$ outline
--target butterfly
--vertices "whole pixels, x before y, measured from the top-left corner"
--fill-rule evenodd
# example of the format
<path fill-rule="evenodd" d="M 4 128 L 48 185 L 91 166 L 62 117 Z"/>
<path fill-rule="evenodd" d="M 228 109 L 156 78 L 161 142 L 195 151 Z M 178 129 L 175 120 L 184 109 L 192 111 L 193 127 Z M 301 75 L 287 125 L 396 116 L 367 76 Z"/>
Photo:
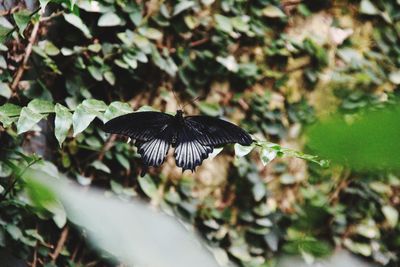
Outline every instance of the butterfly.
<path fill-rule="evenodd" d="M 194 171 L 212 152 L 214 148 L 233 143 L 238 143 L 244 146 L 250 145 L 253 141 L 250 135 L 243 129 L 227 121 L 213 117 L 207 116 L 183 116 L 183 110 L 178 110 L 175 116 L 166 113 L 153 111 L 134 112 L 114 118 L 107 122 L 103 128 L 105 132 L 124 135 L 134 139 L 143 163 L 143 170 L 141 174 L 143 176 L 149 166 L 159 167 L 164 161 L 171 145 L 174 149 L 174 155 L 177 166 L 182 168 L 183 171 L 188 170 Z"/>

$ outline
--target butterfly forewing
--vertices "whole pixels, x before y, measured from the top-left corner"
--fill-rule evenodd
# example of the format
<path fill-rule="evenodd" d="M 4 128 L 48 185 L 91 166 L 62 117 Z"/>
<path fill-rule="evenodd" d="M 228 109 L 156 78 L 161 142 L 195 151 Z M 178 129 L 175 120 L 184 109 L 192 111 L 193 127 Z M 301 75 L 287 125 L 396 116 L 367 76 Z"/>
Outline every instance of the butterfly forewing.
<path fill-rule="evenodd" d="M 242 145 L 249 145 L 253 142 L 251 136 L 245 131 L 239 127 L 227 121 L 212 117 L 206 116 L 189 116 L 185 118 L 185 123 L 197 133 L 197 138 L 201 144 L 215 146 L 219 146 L 231 143 L 238 143 Z"/>
<path fill-rule="evenodd" d="M 111 133 L 121 134 L 137 140 L 144 141 L 151 140 L 170 124 L 174 117 L 168 114 L 160 112 L 147 111 L 145 112 L 135 112 L 120 116 L 109 121 L 104 125 L 104 131 Z"/>
<path fill-rule="evenodd" d="M 177 142 L 174 153 L 176 161 L 176 165 L 184 170 L 190 170 L 194 171 L 196 167 L 200 165 L 208 156 L 213 150 L 213 146 L 205 145 L 201 144 L 198 138 L 198 134 L 195 129 L 192 128 L 188 125 L 184 125 L 178 130 Z"/>

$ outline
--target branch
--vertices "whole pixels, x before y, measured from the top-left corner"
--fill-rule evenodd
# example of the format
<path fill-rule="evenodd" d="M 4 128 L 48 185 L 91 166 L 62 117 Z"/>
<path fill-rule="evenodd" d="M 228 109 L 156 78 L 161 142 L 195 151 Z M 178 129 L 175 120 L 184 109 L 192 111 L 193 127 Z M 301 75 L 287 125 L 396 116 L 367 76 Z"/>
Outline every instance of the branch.
<path fill-rule="evenodd" d="M 106 152 L 114 145 L 114 142 L 116 138 L 116 137 L 115 133 L 114 135 L 111 135 L 108 139 L 100 152 L 98 156 L 98 160 L 102 161 Z"/>
<path fill-rule="evenodd" d="M 22 63 L 18 69 L 15 76 L 10 88 L 14 92 L 14 96 L 16 93 L 16 89 L 20 81 L 27 66 L 28 61 L 30 56 L 32 52 L 32 49 L 36 39 L 38 32 L 40 24 L 40 19 L 34 24 L 29 40 L 29 42 L 25 50 L 25 54 Z M 42 14 L 42 11 L 39 12 Z"/>
<path fill-rule="evenodd" d="M 55 263 L 63 248 L 68 236 L 69 230 L 68 226 L 66 226 L 63 230 L 57 243 L 57 245 L 53 254 L 50 255 L 51 259 L 52 257 L 52 262 Z"/>

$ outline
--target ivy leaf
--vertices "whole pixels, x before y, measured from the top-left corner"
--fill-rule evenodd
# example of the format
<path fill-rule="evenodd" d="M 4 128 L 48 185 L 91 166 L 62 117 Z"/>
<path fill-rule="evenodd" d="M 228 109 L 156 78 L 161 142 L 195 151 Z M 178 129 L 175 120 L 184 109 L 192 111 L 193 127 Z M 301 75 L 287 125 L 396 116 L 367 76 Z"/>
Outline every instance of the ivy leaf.
<path fill-rule="evenodd" d="M 100 27 L 109 27 L 118 26 L 121 22 L 121 20 L 119 16 L 112 12 L 110 12 L 103 14 L 99 19 L 97 25 Z"/>
<path fill-rule="evenodd" d="M 88 70 L 89 72 L 95 80 L 100 81 L 104 80 L 103 79 L 103 75 L 100 68 L 98 68 L 95 66 L 92 65 L 88 67 Z"/>
<path fill-rule="evenodd" d="M 95 118 L 96 117 L 96 113 L 92 112 L 86 107 L 82 104 L 80 104 L 76 109 L 72 117 L 73 123 L 74 134 L 72 135 L 75 137 L 80 133 L 84 131 Z"/>
<path fill-rule="evenodd" d="M 111 171 L 108 166 L 107 166 L 102 162 L 98 160 L 97 160 L 93 162 L 89 165 L 91 166 L 98 170 L 100 170 L 106 173 L 111 173 Z"/>
<path fill-rule="evenodd" d="M 157 186 L 149 175 L 145 175 L 145 176 L 138 178 L 138 180 L 140 187 L 147 196 L 151 198 L 155 197 L 157 193 Z"/>
<path fill-rule="evenodd" d="M 24 37 L 23 33 L 29 23 L 31 19 L 31 15 L 29 11 L 25 9 L 23 10 L 22 10 L 13 14 L 13 17 L 17 26 L 18 26 L 19 32 L 22 37 Z"/>
<path fill-rule="evenodd" d="M 262 12 L 264 16 L 272 18 L 279 18 L 286 17 L 286 14 L 278 7 L 273 5 L 269 5 L 263 9 Z"/>
<path fill-rule="evenodd" d="M 43 11 L 44 11 L 47 5 L 50 1 L 51 0 L 39 0 L 40 6 Z"/>
<path fill-rule="evenodd" d="M 122 155 L 118 153 L 118 154 L 115 155 L 115 156 L 117 160 L 121 165 L 123 167 L 127 170 L 130 170 L 130 164 L 128 159 Z"/>
<path fill-rule="evenodd" d="M 237 157 L 241 157 L 245 156 L 250 153 L 253 149 L 254 147 L 253 145 L 247 146 L 243 146 L 239 144 L 236 143 L 234 146 L 235 154 Z"/>
<path fill-rule="evenodd" d="M 132 112 L 132 109 L 128 103 L 121 102 L 117 101 L 113 102 L 109 105 L 104 114 L 104 122 L 108 121 L 109 120 L 122 115 L 127 114 Z"/>
<path fill-rule="evenodd" d="M 72 115 L 69 111 L 69 109 L 60 104 L 57 103 L 55 107 L 55 135 L 61 148 L 62 144 L 66 138 L 69 130 L 72 124 Z"/>
<path fill-rule="evenodd" d="M 219 148 L 214 148 L 212 152 L 210 153 L 208 158 L 211 159 L 215 158 L 223 149 L 223 147 Z"/>
<path fill-rule="evenodd" d="M 214 17 L 217 24 L 217 27 L 221 30 L 227 33 L 229 33 L 233 32 L 233 27 L 229 18 L 225 16 L 217 14 Z"/>
<path fill-rule="evenodd" d="M 72 25 L 82 31 L 83 34 L 88 38 L 92 38 L 92 36 L 88 28 L 82 20 L 81 18 L 76 15 L 72 13 L 64 13 L 63 15 L 65 20 Z"/>
<path fill-rule="evenodd" d="M 0 106 L 0 122 L 4 125 L 2 126 L 6 127 L 10 125 L 19 118 L 16 117 L 19 116 L 19 115 L 21 111 L 21 107 L 18 106 L 10 103 L 3 104 L 5 105 Z"/>
<path fill-rule="evenodd" d="M 116 79 L 114 73 L 110 71 L 106 71 L 103 75 L 105 79 L 109 84 L 113 86 L 114 84 L 115 86 L 115 81 Z"/>
<path fill-rule="evenodd" d="M 50 113 L 54 112 L 54 106 L 50 101 L 38 99 L 34 99 L 29 103 L 27 107 L 31 109 L 33 111 L 37 113 Z"/>
<path fill-rule="evenodd" d="M 397 211 L 394 207 L 387 205 L 382 207 L 382 212 L 384 215 L 387 221 L 390 226 L 390 227 L 394 228 L 396 227 L 399 220 L 399 214 L 398 209 Z"/>
<path fill-rule="evenodd" d="M 379 8 L 378 10 L 375 5 L 369 0 L 362 0 L 360 4 L 360 12 L 364 14 L 371 15 L 376 15 L 380 14 Z"/>
<path fill-rule="evenodd" d="M 260 152 L 261 160 L 264 166 L 265 166 L 277 156 L 277 151 L 272 148 L 268 147 L 263 147 Z"/>
<path fill-rule="evenodd" d="M 179 14 L 185 10 L 186 10 L 194 6 L 195 4 L 195 2 L 193 1 L 181 1 L 183 2 L 179 2 L 174 8 L 173 12 L 173 16 L 175 16 Z"/>
<path fill-rule="evenodd" d="M 218 62 L 224 66 L 230 71 L 235 73 L 239 70 L 239 66 L 234 56 L 230 55 L 229 56 L 225 58 L 220 56 L 217 57 L 216 60 Z"/>
<path fill-rule="evenodd" d="M 11 89 L 10 88 L 7 83 L 0 82 L 0 96 L 2 96 L 8 99 L 11 97 L 12 93 Z"/>
<path fill-rule="evenodd" d="M 45 117 L 45 116 L 41 114 L 34 111 L 28 107 L 23 107 L 20 114 L 17 124 L 17 134 L 21 134 L 28 131 L 33 129 L 33 128 L 39 121 Z"/>
<path fill-rule="evenodd" d="M 103 101 L 101 101 L 93 99 L 89 99 L 82 102 L 82 103 L 78 105 L 72 117 L 72 120 L 74 132 L 73 137 L 77 136 L 79 133 L 83 132 L 96 117 L 96 116 L 100 118 L 100 119 L 104 119 L 101 113 L 100 112 L 105 110 L 107 107 Z"/>
<path fill-rule="evenodd" d="M 199 104 L 199 108 L 201 112 L 207 115 L 212 116 L 216 116 L 220 115 L 220 107 L 218 104 L 214 103 L 204 102 L 200 102 Z"/>
<path fill-rule="evenodd" d="M 143 27 L 138 29 L 139 33 L 148 38 L 154 40 L 158 40 L 162 39 L 163 35 L 160 31 L 154 28 L 143 28 Z"/>

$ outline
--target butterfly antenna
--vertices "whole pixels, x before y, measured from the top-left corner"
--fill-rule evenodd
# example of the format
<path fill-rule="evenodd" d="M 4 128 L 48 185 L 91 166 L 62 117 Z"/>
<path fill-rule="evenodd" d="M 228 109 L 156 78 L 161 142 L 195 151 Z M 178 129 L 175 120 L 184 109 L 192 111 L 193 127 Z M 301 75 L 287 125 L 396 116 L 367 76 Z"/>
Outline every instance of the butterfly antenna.
<path fill-rule="evenodd" d="M 183 110 L 183 108 L 173 88 L 172 91 L 172 92 L 176 101 L 177 101 L 178 107 L 179 105 L 180 110 Z"/>
<path fill-rule="evenodd" d="M 195 97 L 193 100 L 192 100 L 184 105 L 182 108 L 186 107 L 188 104 L 194 103 L 199 100 L 200 96 Z"/>

